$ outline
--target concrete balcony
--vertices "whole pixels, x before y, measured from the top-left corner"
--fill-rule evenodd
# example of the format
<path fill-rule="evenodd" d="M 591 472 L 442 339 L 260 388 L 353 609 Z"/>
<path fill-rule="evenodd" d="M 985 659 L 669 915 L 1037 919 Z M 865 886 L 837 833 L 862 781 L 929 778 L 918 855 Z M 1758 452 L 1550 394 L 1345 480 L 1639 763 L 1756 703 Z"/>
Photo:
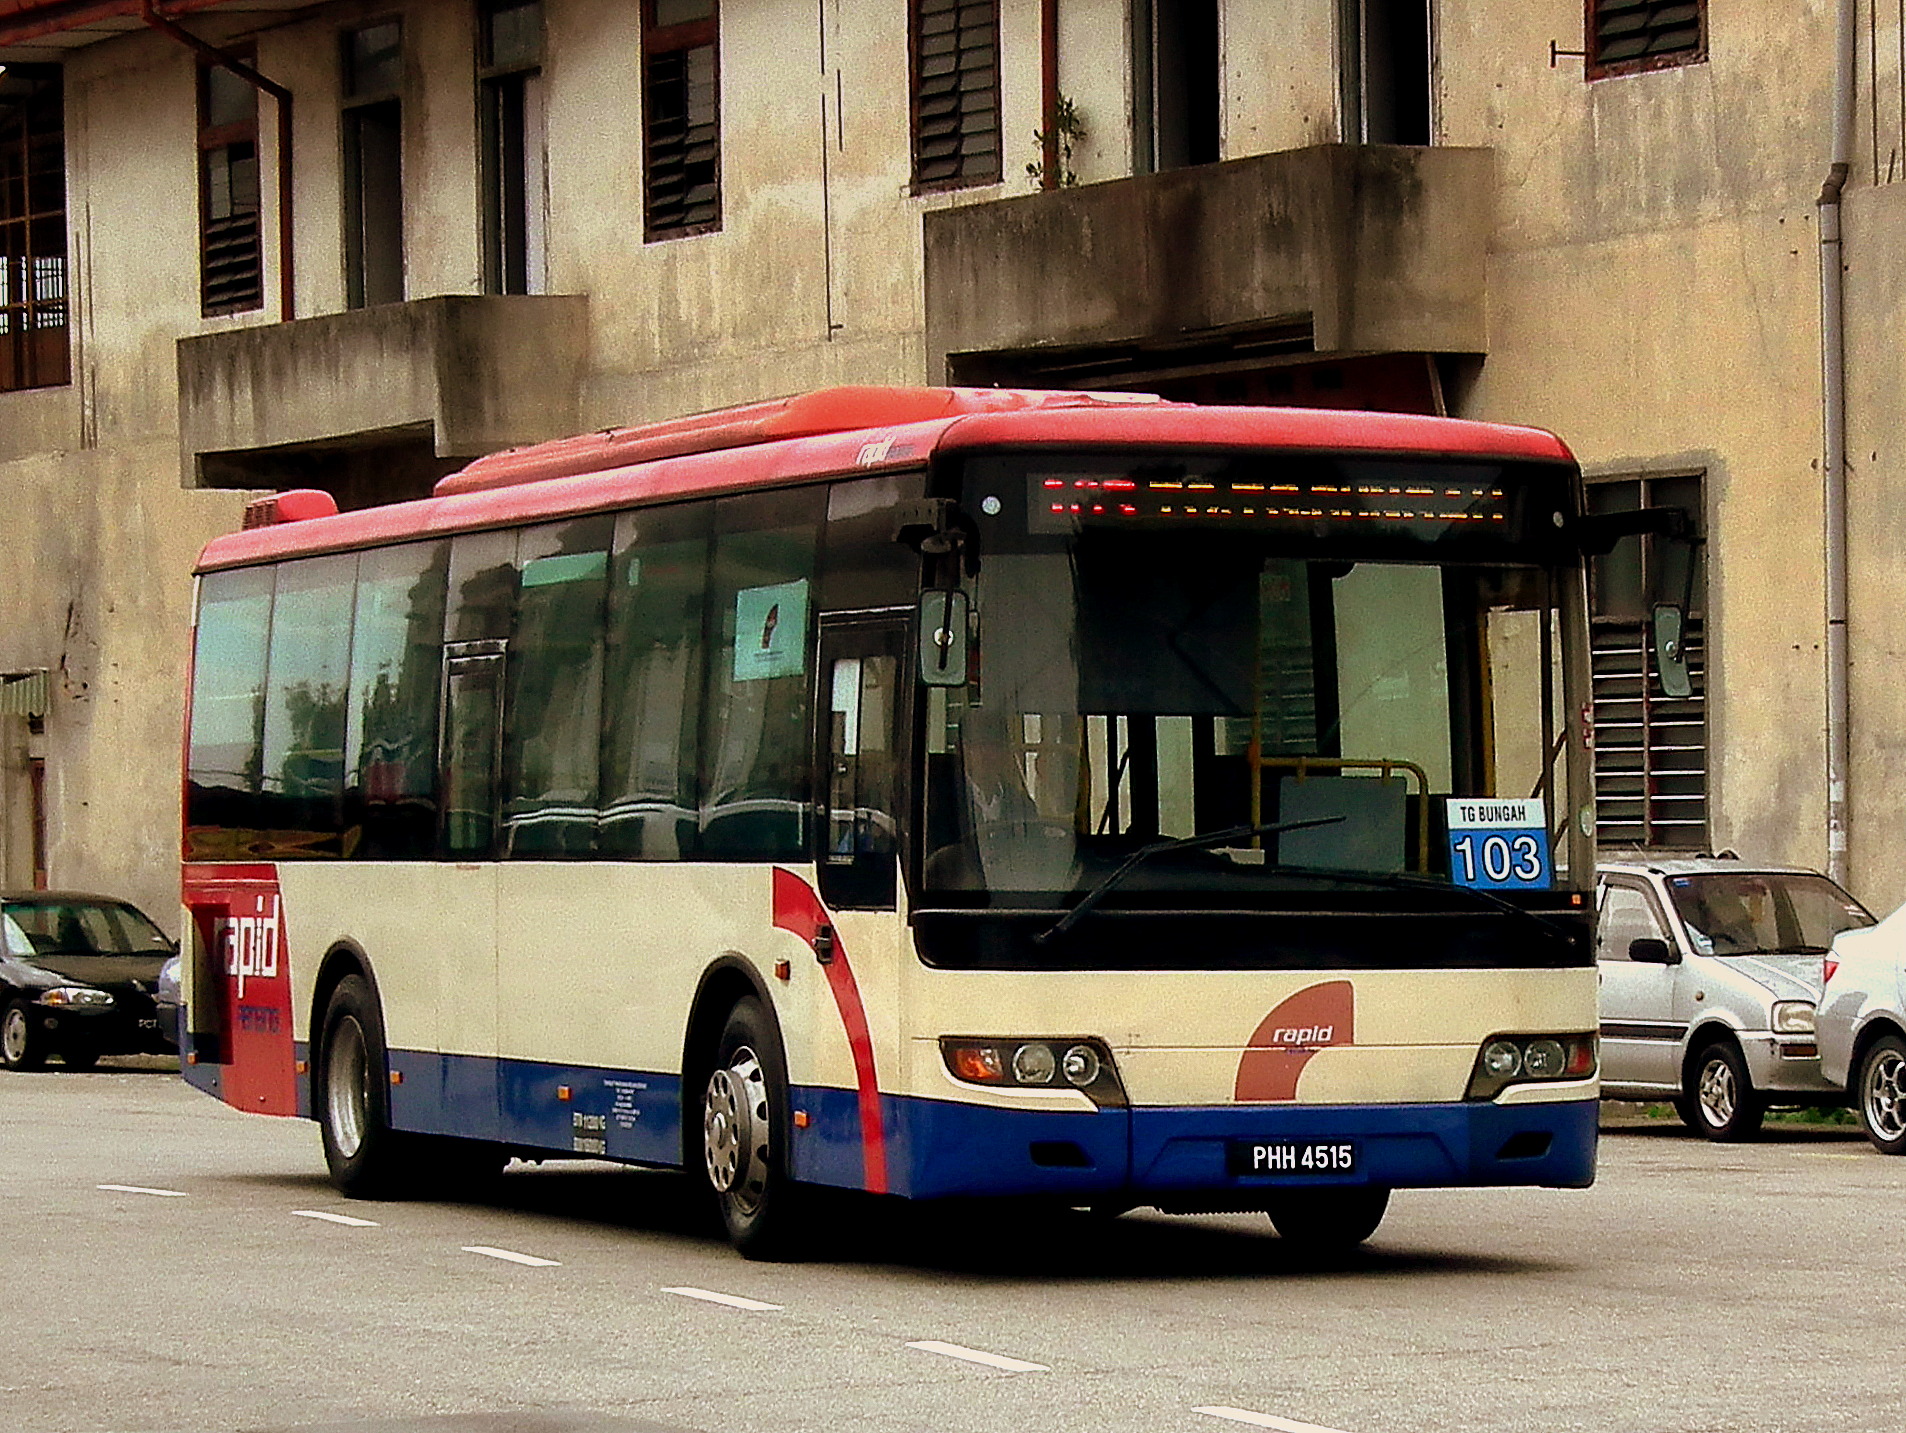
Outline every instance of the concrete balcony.
<path fill-rule="evenodd" d="M 1065 370 L 1055 357 L 1141 350 L 1166 367 L 1171 349 L 1197 350 L 1200 363 L 1249 362 L 1249 355 L 1481 354 L 1487 350 L 1485 260 L 1494 217 L 1492 149 L 1327 145 L 940 210 L 924 216 L 927 362 L 971 381 Z"/>
<path fill-rule="evenodd" d="M 355 485 L 348 454 L 399 450 L 412 455 L 404 488 L 427 487 L 429 472 L 501 448 L 568 434 L 578 426 L 578 396 L 587 346 L 587 299 L 581 296 L 443 296 L 185 338 L 177 346 L 182 461 L 185 485 L 233 487 L 334 486 L 324 475 Z M 414 492 L 370 490 L 362 500 L 387 500 Z"/>

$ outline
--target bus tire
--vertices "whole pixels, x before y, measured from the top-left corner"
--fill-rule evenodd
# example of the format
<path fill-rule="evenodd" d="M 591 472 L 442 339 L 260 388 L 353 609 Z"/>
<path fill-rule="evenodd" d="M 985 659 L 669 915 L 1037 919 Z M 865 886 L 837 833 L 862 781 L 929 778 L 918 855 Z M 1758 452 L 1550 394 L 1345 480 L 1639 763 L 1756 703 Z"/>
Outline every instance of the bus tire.
<path fill-rule="evenodd" d="M 1676 1104 L 1677 1112 L 1687 1126 L 1715 1142 L 1739 1142 L 1755 1138 L 1761 1127 L 1766 1108 L 1764 1096 L 1753 1088 L 1744 1058 L 1731 1040 L 1718 1038 L 1703 1047 L 1685 1069 L 1683 1096 Z"/>
<path fill-rule="evenodd" d="M 789 1118 L 785 1059 L 772 1021 L 759 998 L 747 996 L 735 1003 L 722 1027 L 701 1105 L 702 1161 L 729 1243 L 750 1259 L 786 1259 L 795 1254 L 802 1220 L 801 1193 L 787 1174 Z"/>
<path fill-rule="evenodd" d="M 1340 1253 L 1363 1243 L 1373 1235 L 1386 1213 L 1390 1189 L 1370 1186 L 1337 1186 L 1282 1190 L 1269 1197 L 1265 1210 L 1281 1238 L 1310 1254 L 1327 1255 Z"/>
<path fill-rule="evenodd" d="M 415 1192 L 422 1164 L 424 1138 L 393 1129 L 390 1124 L 387 1049 L 376 999 L 364 978 L 353 973 L 338 983 L 325 1008 L 314 1098 L 326 1161 L 334 1186 L 349 1198 L 397 1199 Z"/>

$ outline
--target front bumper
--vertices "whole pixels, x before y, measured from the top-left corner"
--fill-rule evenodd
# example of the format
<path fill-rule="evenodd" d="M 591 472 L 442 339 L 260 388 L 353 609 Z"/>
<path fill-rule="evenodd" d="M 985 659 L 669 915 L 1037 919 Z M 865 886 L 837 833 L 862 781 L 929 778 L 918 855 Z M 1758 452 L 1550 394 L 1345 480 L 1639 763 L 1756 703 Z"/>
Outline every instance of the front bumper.
<path fill-rule="evenodd" d="M 1756 1090 L 1772 1095 L 1800 1095 L 1837 1096 L 1843 1093 L 1843 1087 L 1829 1080 L 1823 1072 L 1815 1038 L 1806 1036 L 1779 1036 L 1768 1034 L 1741 1034 L 1739 1041 L 1752 1084 Z"/>
<path fill-rule="evenodd" d="M 940 1101 L 896 1101 L 895 1191 L 917 1197 L 1040 1195 L 1185 1209 L 1247 1207 L 1273 1189 L 1319 1184 L 1400 1187 L 1503 1186 L 1587 1187 L 1593 1180 L 1600 1103 L 1593 1098 L 1547 1103 L 1461 1103 L 1271 1107 L 1250 1105 L 1067 1112 L 1026 1111 Z M 1235 1141 L 1352 1141 L 1358 1146 L 1358 1169 L 1354 1175 L 1249 1176 L 1229 1173 L 1226 1150 Z"/>

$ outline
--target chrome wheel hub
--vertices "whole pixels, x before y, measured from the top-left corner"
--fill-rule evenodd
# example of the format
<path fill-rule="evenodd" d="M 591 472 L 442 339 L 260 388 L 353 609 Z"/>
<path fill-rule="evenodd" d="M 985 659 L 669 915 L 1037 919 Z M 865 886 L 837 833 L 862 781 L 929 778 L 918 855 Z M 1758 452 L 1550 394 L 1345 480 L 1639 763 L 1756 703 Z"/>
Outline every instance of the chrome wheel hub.
<path fill-rule="evenodd" d="M 363 1145 L 369 1110 L 369 1068 L 363 1031 L 355 1018 L 341 1019 L 335 1029 L 325 1063 L 325 1094 L 326 1122 L 337 1152 L 346 1159 L 354 1158 Z"/>
<path fill-rule="evenodd" d="M 1862 1094 L 1863 1111 L 1869 1129 L 1881 1139 L 1891 1142 L 1906 1136 L 1906 1058 L 1893 1049 L 1886 1049 L 1868 1062 Z"/>
<path fill-rule="evenodd" d="M 1715 1059 L 1706 1063 L 1702 1069 L 1698 1084 L 1698 1100 L 1703 1115 L 1709 1124 L 1717 1128 L 1727 1125 L 1734 1117 L 1738 1103 L 1738 1092 L 1733 1070 L 1724 1060 Z"/>
<path fill-rule="evenodd" d="M 745 1047 L 734 1052 L 729 1065 L 710 1076 L 704 1107 L 704 1158 L 712 1187 L 746 1214 L 759 1207 L 765 1190 L 770 1149 L 767 1080 L 753 1051 Z"/>
<path fill-rule="evenodd" d="M 0 1023 L 0 1051 L 8 1064 L 15 1064 L 24 1059 L 28 1045 L 30 1033 L 25 1012 L 16 1006 L 7 1009 Z"/>

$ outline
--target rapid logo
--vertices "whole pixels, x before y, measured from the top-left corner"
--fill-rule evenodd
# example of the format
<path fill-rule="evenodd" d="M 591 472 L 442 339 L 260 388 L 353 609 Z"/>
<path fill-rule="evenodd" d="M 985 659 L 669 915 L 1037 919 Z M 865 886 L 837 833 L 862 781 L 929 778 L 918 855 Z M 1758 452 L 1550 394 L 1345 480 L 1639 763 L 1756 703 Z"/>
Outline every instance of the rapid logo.
<path fill-rule="evenodd" d="M 1259 1024 L 1239 1062 L 1233 1097 L 1240 1104 L 1295 1101 L 1299 1078 L 1311 1059 L 1322 1049 L 1354 1044 L 1354 990 L 1350 981 L 1337 980 L 1305 988 L 1280 1003 Z"/>
<path fill-rule="evenodd" d="M 224 920 L 222 937 L 226 975 L 236 977 L 238 998 L 243 1001 L 247 979 L 276 979 L 279 973 L 279 954 L 281 941 L 280 899 L 275 893 L 253 897 L 257 909 L 252 915 L 240 915 L 235 911 Z"/>

